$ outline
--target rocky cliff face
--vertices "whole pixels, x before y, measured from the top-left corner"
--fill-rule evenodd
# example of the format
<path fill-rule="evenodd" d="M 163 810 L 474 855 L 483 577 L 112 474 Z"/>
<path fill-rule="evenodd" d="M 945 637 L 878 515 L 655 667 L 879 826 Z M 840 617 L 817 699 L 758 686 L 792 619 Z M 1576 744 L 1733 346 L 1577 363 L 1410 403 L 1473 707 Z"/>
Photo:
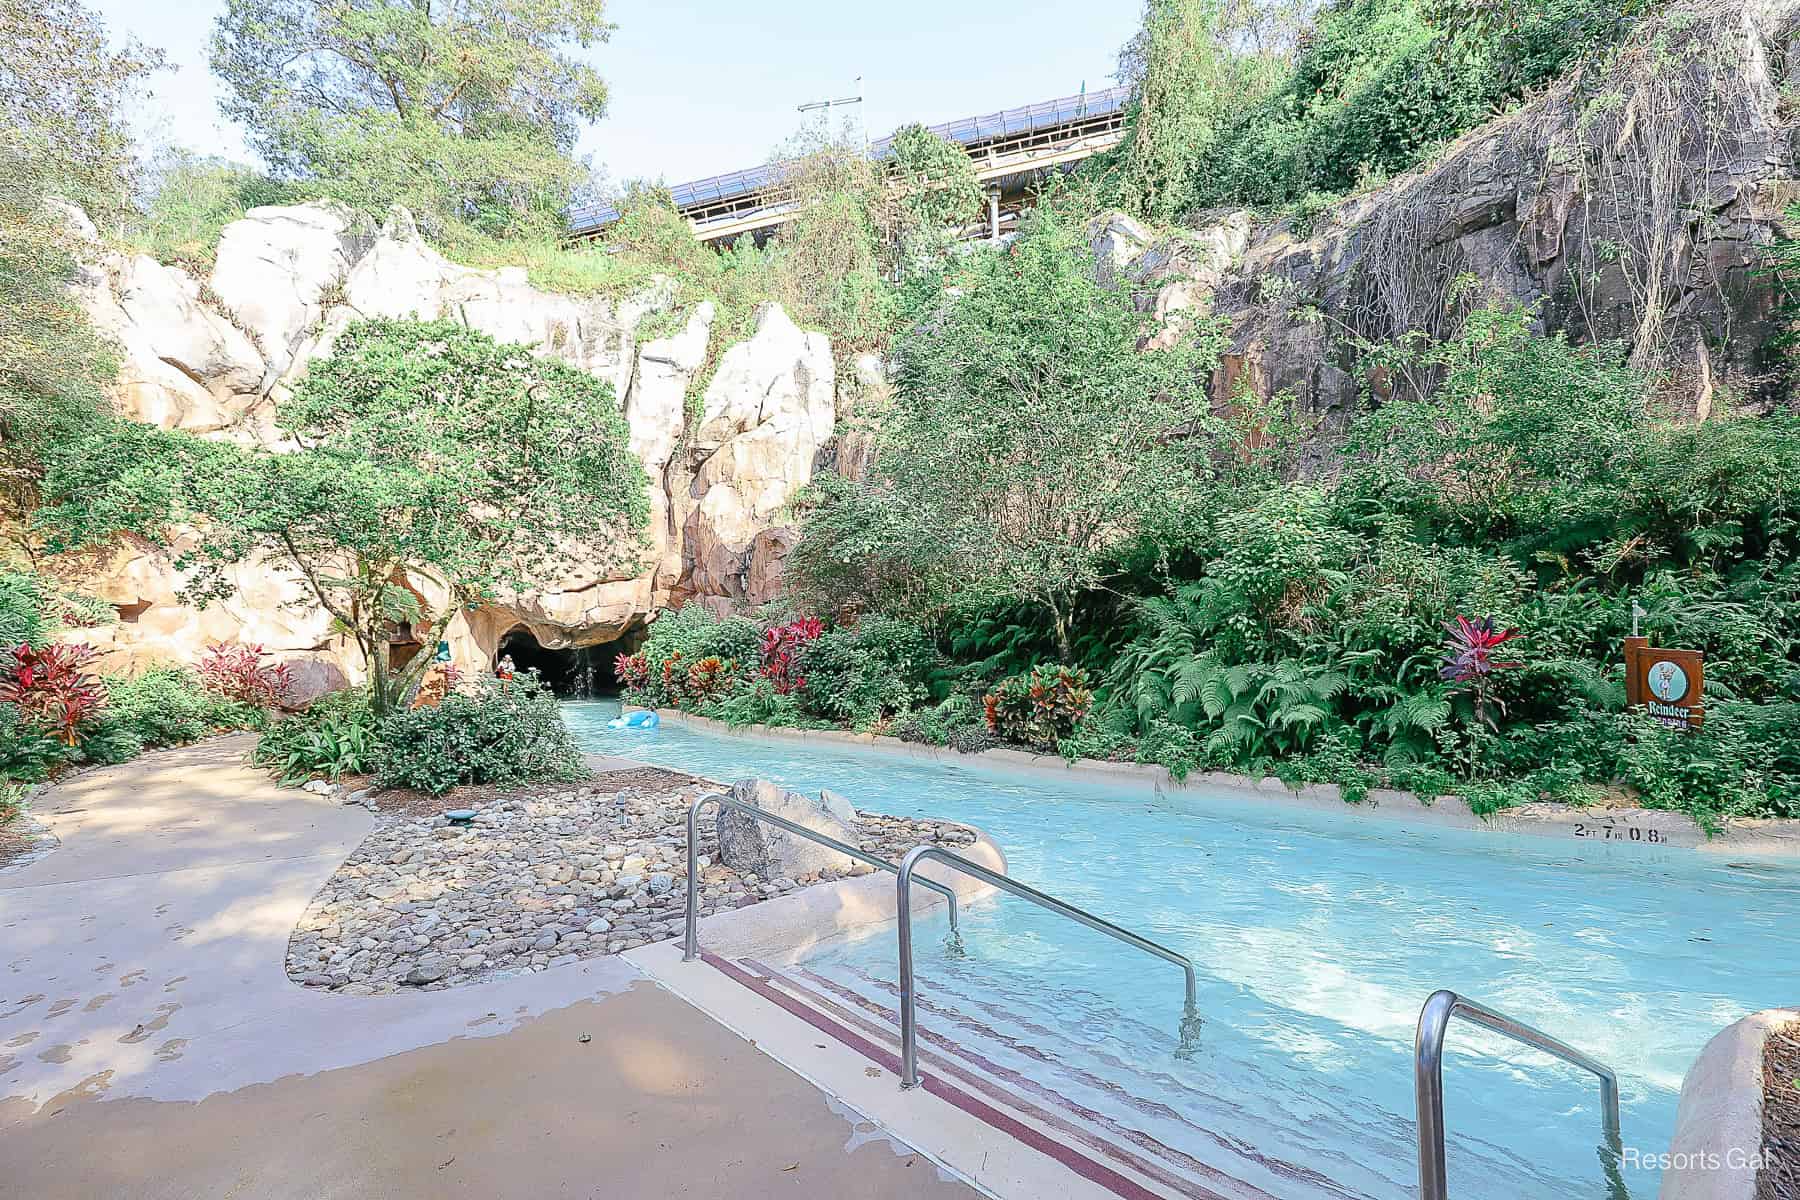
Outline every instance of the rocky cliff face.
<path fill-rule="evenodd" d="M 1233 340 L 1213 389 L 1221 403 L 1246 383 L 1264 396 L 1289 392 L 1299 408 L 1341 426 L 1365 390 L 1378 400 L 1399 383 L 1365 367 L 1354 343 L 1392 339 L 1415 329 L 1435 337 L 1450 334 L 1469 306 L 1499 297 L 1539 306 L 1543 325 L 1581 341 L 1618 340 L 1639 365 L 1666 370 L 1668 397 L 1689 413 L 1703 417 L 1718 403 L 1784 403 L 1791 389 L 1783 365 L 1767 348 L 1777 326 L 1774 292 L 1757 265 L 1759 251 L 1784 229 L 1783 210 L 1799 196 L 1792 101 L 1783 98 L 1783 77 L 1796 35 L 1796 0 L 1676 0 L 1640 25 L 1617 55 L 1563 81 L 1542 97 L 1466 135 L 1425 166 L 1322 213 L 1308 230 L 1291 221 L 1256 227 L 1243 212 L 1215 214 L 1177 238 L 1158 240 L 1122 217 L 1098 222 L 1093 231 L 1097 267 L 1135 281 L 1159 314 L 1196 307 L 1225 317 Z"/>
<path fill-rule="evenodd" d="M 759 311 L 751 338 L 726 349 L 706 390 L 698 425 L 687 432 L 686 394 L 706 359 L 714 310 L 701 303 L 669 337 L 643 338 L 647 320 L 670 312 L 674 288 L 660 279 L 625 299 L 565 296 L 538 290 L 520 269 L 478 270 L 451 263 L 426 245 L 401 209 L 378 229 L 345 209 L 322 203 L 257 209 L 225 229 L 210 278 L 198 280 L 179 268 L 97 250 L 79 285 L 88 310 L 124 351 L 114 398 L 126 415 L 160 426 L 280 448 L 273 406 L 352 319 L 379 316 L 456 319 L 505 341 L 530 345 L 610 382 L 630 426 L 631 442 L 652 482 L 649 549 L 637 574 L 579 573 L 531 595 L 512 597 L 457 619 L 450 639 L 459 662 L 486 667 L 505 633 L 524 626 L 547 648 L 610 642 L 640 625 L 655 609 L 693 598 L 719 608 L 759 603 L 773 595 L 792 532 L 777 525 L 788 502 L 812 477 L 815 459 L 834 436 L 837 384 L 831 347 L 823 335 L 801 332 L 777 305 Z M 267 564 L 244 564 L 234 599 L 200 611 L 178 602 L 179 577 L 168 556 L 134 542 L 87 566 L 82 585 L 120 608 L 121 623 L 92 637 L 109 650 L 108 669 L 194 659 L 213 641 L 254 640 L 284 658 L 313 662 L 309 672 L 320 684 L 356 677 L 361 666 L 295 581 Z"/>
<path fill-rule="evenodd" d="M 1258 224 L 1247 212 L 1214 213 L 1173 237 L 1158 237 L 1121 215 L 1097 220 L 1092 231 L 1097 272 L 1132 283 L 1158 317 L 1208 311 L 1225 319 L 1232 342 L 1212 386 L 1221 405 L 1245 385 L 1342 427 L 1365 393 L 1378 402 L 1406 382 L 1369 367 L 1356 346 L 1416 331 L 1446 337 L 1471 305 L 1501 297 L 1536 306 L 1544 325 L 1582 341 L 1618 340 L 1638 364 L 1663 370 L 1672 403 L 1701 418 L 1720 405 L 1791 403 L 1791 381 L 1768 345 L 1779 324 L 1773 290 L 1756 263 L 1800 192 L 1794 107 L 1783 95 L 1786 63 L 1800 60 L 1800 0 L 1674 0 L 1644 20 L 1620 52 L 1466 136 L 1414 172 L 1345 201 L 1310 223 Z M 612 383 L 652 483 L 651 551 L 638 574 L 585 573 L 459 618 L 451 638 L 459 661 L 485 666 L 506 632 L 524 626 L 546 647 L 599 644 L 622 636 L 662 605 L 693 600 L 723 609 L 772 599 L 796 535 L 780 514 L 820 462 L 860 476 L 873 453 L 866 417 L 881 410 L 886 383 L 878 360 L 859 360 L 840 382 L 825 338 L 802 331 L 776 306 L 759 313 L 752 338 L 723 353 L 690 429 L 684 399 L 706 359 L 714 311 L 703 303 L 666 336 L 643 338 L 647 320 L 670 310 L 672 289 L 656 282 L 626 299 L 574 298 L 532 288 L 523 271 L 466 269 L 431 251 L 399 210 L 379 230 L 330 204 L 258 209 L 226 229 L 208 280 L 145 259 L 99 254 L 82 287 L 95 318 L 125 349 L 117 400 L 133 417 L 199 434 L 273 444 L 272 405 L 355 316 L 452 317 L 504 340 L 533 345 Z M 195 657 L 209 642 L 242 638 L 315 664 L 314 675 L 355 674 L 356 664 L 292 581 L 257 563 L 239 570 L 237 597 L 202 613 L 179 604 L 170 561 L 142 547 L 124 546 L 84 582 L 121 609 L 111 665 Z"/>

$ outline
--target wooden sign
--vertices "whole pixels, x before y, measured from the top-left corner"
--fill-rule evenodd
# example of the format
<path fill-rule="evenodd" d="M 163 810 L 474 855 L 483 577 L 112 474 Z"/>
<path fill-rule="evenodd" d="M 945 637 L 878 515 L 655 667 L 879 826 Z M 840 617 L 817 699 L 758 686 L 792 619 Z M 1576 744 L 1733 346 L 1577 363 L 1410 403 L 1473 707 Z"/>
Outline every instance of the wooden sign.
<path fill-rule="evenodd" d="M 1703 657 L 1700 651 L 1651 647 L 1644 637 L 1627 637 L 1624 642 L 1628 705 L 1642 707 L 1659 722 L 1675 728 L 1699 727 L 1703 722 Z"/>

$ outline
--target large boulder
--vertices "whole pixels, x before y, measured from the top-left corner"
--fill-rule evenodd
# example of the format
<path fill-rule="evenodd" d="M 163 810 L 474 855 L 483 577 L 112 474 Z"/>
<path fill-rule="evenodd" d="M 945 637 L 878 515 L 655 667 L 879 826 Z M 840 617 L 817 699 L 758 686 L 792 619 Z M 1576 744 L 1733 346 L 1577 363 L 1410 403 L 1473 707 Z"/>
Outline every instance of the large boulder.
<path fill-rule="evenodd" d="M 720 858 L 725 865 L 743 873 L 753 873 L 763 879 L 797 878 L 827 870 L 846 872 L 855 862 L 849 856 L 729 808 L 721 808 L 716 821 Z M 857 845 L 856 814 L 847 801 L 831 792 L 822 792 L 818 799 L 787 791 L 766 780 L 746 779 L 733 784 L 731 798 L 850 845 Z"/>
<path fill-rule="evenodd" d="M 1093 222 L 1089 230 L 1089 242 L 1097 278 L 1103 286 L 1112 287 L 1123 279 L 1129 267 L 1152 247 L 1156 240 L 1154 235 L 1146 226 L 1123 212 L 1114 211 L 1104 214 Z"/>
<path fill-rule="evenodd" d="M 361 681 L 363 662 L 297 576 L 273 563 L 250 561 L 227 568 L 226 577 L 233 587 L 231 596 L 202 608 L 186 604 L 178 593 L 188 578 L 174 563 L 191 546 L 184 540 L 164 551 L 133 539 L 123 539 L 103 554 L 94 554 L 80 564 L 80 575 L 58 570 L 65 582 L 116 607 L 117 623 L 78 631 L 80 640 L 101 651 L 100 669 L 109 673 L 132 673 L 159 665 L 196 662 L 215 643 L 261 644 L 275 658 L 287 661 L 308 659 L 332 666 L 337 680 Z"/>
<path fill-rule="evenodd" d="M 623 411 L 631 430 L 631 447 L 654 476 L 668 463 L 685 425 L 687 389 L 705 360 L 716 309 L 709 300 L 696 306 L 680 332 L 667 337 L 645 341 L 637 350 L 635 370 L 628 390 L 623 395 Z"/>
<path fill-rule="evenodd" d="M 624 401 L 637 359 L 637 328 L 647 315 L 666 309 L 673 297 L 673 281 L 655 276 L 646 286 L 616 300 L 601 296 L 574 296 L 544 291 L 531 284 L 524 268 L 480 269 L 452 263 L 423 241 L 409 212 L 396 206 L 373 243 L 345 273 L 342 291 L 348 316 L 375 317 L 453 318 L 502 342 L 528 345 L 609 382 L 617 399 Z"/>
<path fill-rule="evenodd" d="M 117 253 L 102 245 L 84 214 L 69 207 L 65 217 L 74 233 L 88 242 L 89 252 L 73 286 L 96 329 L 120 348 L 120 372 L 113 389 L 114 402 L 124 414 L 146 423 L 203 434 L 231 433 L 239 428 L 264 395 L 273 378 L 254 342 L 222 313 L 207 304 L 204 286 L 178 267 L 166 266 L 147 256 Z"/>
<path fill-rule="evenodd" d="M 892 388 L 886 365 L 879 355 L 866 353 L 857 356 L 839 381 L 834 436 L 820 455 L 819 464 L 850 480 L 867 479 L 874 462 L 877 435 L 881 420 L 892 401 Z"/>
<path fill-rule="evenodd" d="M 712 453 L 737 436 L 765 427 L 791 436 L 797 445 L 805 445 L 809 464 L 811 451 L 831 436 L 835 419 L 834 386 L 835 372 L 829 340 L 821 333 L 801 331 L 778 303 L 766 303 L 755 314 L 752 337 L 726 350 L 703 396 L 702 413 L 691 444 L 701 453 Z"/>

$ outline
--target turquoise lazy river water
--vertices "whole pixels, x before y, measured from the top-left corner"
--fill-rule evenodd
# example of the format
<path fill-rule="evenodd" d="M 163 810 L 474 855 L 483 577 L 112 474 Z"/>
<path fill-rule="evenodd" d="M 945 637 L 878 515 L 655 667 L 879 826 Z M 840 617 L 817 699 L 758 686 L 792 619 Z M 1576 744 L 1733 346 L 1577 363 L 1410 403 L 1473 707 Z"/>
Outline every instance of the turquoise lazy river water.
<path fill-rule="evenodd" d="M 960 1040 L 995 1035 L 980 1053 L 1028 1072 L 1060 1072 L 1063 1093 L 1100 1108 L 1120 1101 L 1094 1081 L 1115 1080 L 1137 1103 L 1134 1125 L 1279 1197 L 1355 1196 L 1387 1200 L 1416 1193 L 1411 1054 L 1417 1010 L 1432 990 L 1447 986 L 1536 1025 L 1613 1066 L 1620 1076 L 1626 1164 L 1609 1184 L 1599 1158 L 1598 1090 L 1591 1077 L 1458 1021 L 1450 1030 L 1445 1077 L 1450 1192 L 1457 1198 L 1596 1200 L 1655 1196 L 1657 1174 L 1642 1157 L 1667 1152 L 1683 1073 L 1711 1034 L 1746 1013 L 1800 999 L 1800 867 L 1663 848 L 1430 829 L 1196 791 L 1154 795 L 1149 789 L 929 760 L 885 751 L 720 735 L 670 723 L 652 731 L 607 730 L 616 704 L 568 704 L 565 718 L 583 746 L 727 780 L 756 775 L 808 792 L 829 786 L 863 809 L 964 821 L 984 829 L 1006 852 L 1011 874 L 1188 954 L 1199 968 L 1205 1048 L 1188 1062 L 1172 1057 L 1181 1005 L 1180 971 L 1028 904 L 1008 898 L 972 905 L 964 920 L 969 958 L 950 960 L 937 949 L 935 921 L 920 920 L 921 1028 Z M 821 978 L 891 1006 L 896 955 L 891 934 L 834 946 L 803 964 Z M 1007 1046 L 1035 1040 L 1058 1060 L 1048 1065 Z"/>

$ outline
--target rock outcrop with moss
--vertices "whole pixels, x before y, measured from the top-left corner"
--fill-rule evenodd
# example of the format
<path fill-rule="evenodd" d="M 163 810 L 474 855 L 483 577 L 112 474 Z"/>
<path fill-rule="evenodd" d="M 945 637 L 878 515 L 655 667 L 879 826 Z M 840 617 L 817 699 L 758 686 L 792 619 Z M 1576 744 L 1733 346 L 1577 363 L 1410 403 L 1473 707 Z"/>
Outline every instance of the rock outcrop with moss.
<path fill-rule="evenodd" d="M 1795 115 L 1782 78 L 1800 19 L 1795 0 L 1677 0 L 1642 20 L 1623 45 L 1518 109 L 1466 134 L 1425 166 L 1310 217 L 1253 227 L 1247 213 L 1210 214 L 1173 238 L 1158 239 L 1119 217 L 1095 224 L 1097 267 L 1135 282 L 1161 313 L 1199 307 L 1226 317 L 1233 339 L 1213 389 L 1222 402 L 1246 384 L 1263 396 L 1290 394 L 1301 409 L 1342 425 L 1366 389 L 1378 400 L 1397 387 L 1430 383 L 1396 378 L 1358 348 L 1420 334 L 1447 337 L 1469 307 L 1500 297 L 1539 307 L 1543 325 L 1580 341 L 1618 341 L 1635 364 L 1667 372 L 1665 393 L 1687 413 L 1703 417 L 1718 404 L 1766 404 L 1787 398 L 1790 381 L 1769 346 L 1782 318 L 1759 255 L 1785 229 L 1784 210 L 1800 196 Z"/>

